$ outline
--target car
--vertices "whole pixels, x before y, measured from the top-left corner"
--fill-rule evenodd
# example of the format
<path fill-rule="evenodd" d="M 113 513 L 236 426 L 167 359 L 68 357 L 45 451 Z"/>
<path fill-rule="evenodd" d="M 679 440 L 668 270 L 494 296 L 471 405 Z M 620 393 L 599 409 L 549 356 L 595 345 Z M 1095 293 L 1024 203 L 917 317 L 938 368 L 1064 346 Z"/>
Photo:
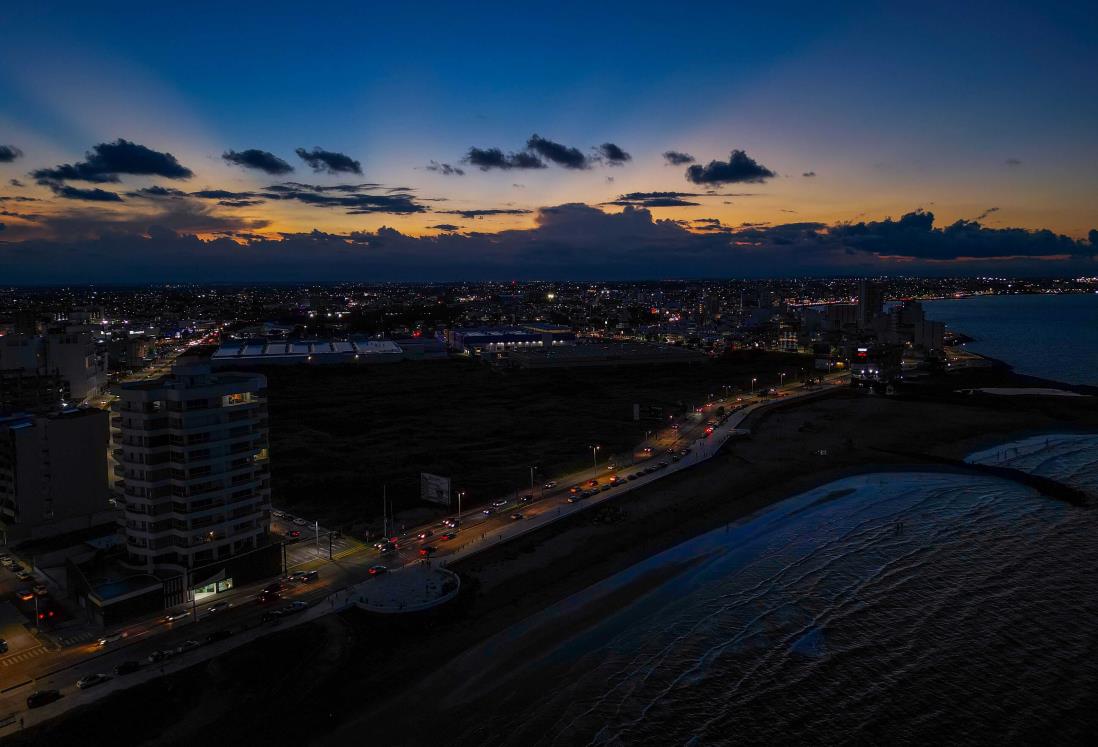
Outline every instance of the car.
<path fill-rule="evenodd" d="M 665 461 L 661 461 L 658 463 L 658 467 L 662 469 L 663 468 L 665 468 L 669 464 Z"/>
<path fill-rule="evenodd" d="M 32 589 L 27 588 L 25 589 L 21 589 L 16 592 L 18 598 L 23 601 L 30 601 L 34 599 L 35 595 Z"/>
<path fill-rule="evenodd" d="M 448 527 L 453 528 L 457 528 L 460 524 L 460 520 L 455 518 L 449 518 L 445 519 L 443 523 Z"/>
<path fill-rule="evenodd" d="M 419 549 L 419 555 L 422 557 L 429 557 L 435 553 L 436 548 L 430 545 L 426 545 Z"/>
<path fill-rule="evenodd" d="M 319 570 L 311 570 L 306 572 L 305 572 L 301 579 L 301 583 L 311 583 L 315 581 L 319 578 Z"/>
<path fill-rule="evenodd" d="M 433 536 L 433 531 L 429 529 L 421 532 L 417 535 L 418 539 L 425 540 Z"/>
<path fill-rule="evenodd" d="M 211 643 L 227 639 L 233 635 L 234 631 L 230 628 L 223 628 L 214 631 L 207 635 L 206 640 L 207 643 Z"/>
<path fill-rule="evenodd" d="M 513 520 L 520 520 L 524 519 L 524 518 L 523 514 L 517 512 L 512 514 L 511 514 L 510 518 Z"/>
<path fill-rule="evenodd" d="M 387 572 L 387 567 L 379 564 L 372 566 L 368 569 L 369 576 L 375 576 L 383 574 Z"/>
<path fill-rule="evenodd" d="M 102 648 L 113 642 L 123 639 L 128 635 L 124 630 L 101 636 L 97 641 L 97 646 Z"/>
<path fill-rule="evenodd" d="M 630 481 L 636 480 L 638 476 L 635 472 L 634 474 L 630 474 L 626 479 Z"/>
<path fill-rule="evenodd" d="M 198 641 L 192 640 L 185 641 L 176 648 L 176 653 L 181 654 L 186 653 L 192 650 L 199 648 L 201 644 Z"/>
<path fill-rule="evenodd" d="M 147 657 L 148 663 L 159 663 L 167 660 L 173 657 L 176 653 L 172 650 L 155 650 Z"/>
<path fill-rule="evenodd" d="M 582 485 L 578 484 L 570 487 L 569 492 L 573 494 L 579 493 L 582 489 Z"/>
<path fill-rule="evenodd" d="M 301 532 L 297 530 L 293 530 L 287 533 L 288 537 L 296 539 L 301 537 Z"/>
<path fill-rule="evenodd" d="M 451 540 L 458 536 L 456 532 L 451 531 L 446 533 L 442 535 L 442 539 L 447 540 Z"/>
<path fill-rule="evenodd" d="M 17 574 L 21 573 L 25 571 L 24 567 L 17 562 L 13 562 L 10 566 L 11 571 Z"/>
<path fill-rule="evenodd" d="M 294 614 L 304 612 L 309 606 L 305 601 L 295 600 L 282 609 L 283 614 Z"/>
<path fill-rule="evenodd" d="M 281 610 L 269 610 L 264 612 L 261 618 L 261 623 L 276 621 L 280 620 L 283 614 Z"/>
<path fill-rule="evenodd" d="M 585 484 L 589 487 L 597 487 L 598 485 L 598 480 L 596 479 L 591 479 Z"/>
<path fill-rule="evenodd" d="M 294 524 L 300 526 L 305 526 L 309 523 L 307 521 L 301 518 L 295 518 L 293 521 Z"/>
<path fill-rule="evenodd" d="M 9 567 L 15 562 L 10 555 L 5 554 L 0 556 L 0 565 L 3 565 L 5 567 Z"/>
<path fill-rule="evenodd" d="M 272 515 L 277 518 L 285 518 L 286 514 L 282 511 L 274 510 L 273 512 L 272 510 Z"/>
<path fill-rule="evenodd" d="M 519 503 L 530 503 L 535 497 L 531 494 L 525 494 L 519 498 Z"/>
<path fill-rule="evenodd" d="M 27 708 L 36 708 L 41 707 L 58 700 L 62 697 L 60 691 L 55 689 L 50 689 L 46 690 L 37 690 L 33 692 L 26 698 Z"/>
<path fill-rule="evenodd" d="M 264 592 L 277 593 L 281 592 L 284 588 L 283 584 L 280 581 L 269 584 L 263 590 Z"/>
<path fill-rule="evenodd" d="M 676 462 L 680 461 L 681 457 L 680 456 L 676 454 L 677 455 L 672 455 L 671 458 L 672 462 Z"/>
<path fill-rule="evenodd" d="M 486 516 L 488 516 L 492 515 L 495 511 L 493 508 L 489 507 L 488 508 L 484 508 L 481 513 Z"/>
<path fill-rule="evenodd" d="M 277 592 L 262 590 L 257 596 L 258 603 L 265 604 L 281 599 L 281 595 Z"/>
<path fill-rule="evenodd" d="M 296 571 L 292 573 L 285 577 L 284 581 L 286 582 L 297 583 L 301 581 L 304 576 L 306 572 L 304 571 Z"/>
<path fill-rule="evenodd" d="M 395 544 L 386 542 L 380 549 L 380 553 L 383 555 L 391 555 L 397 552 L 397 547 Z"/>
<path fill-rule="evenodd" d="M 500 508 L 507 505 L 508 501 L 504 499 L 497 499 L 492 502 L 492 507 L 496 508 Z"/>
<path fill-rule="evenodd" d="M 209 606 L 206 611 L 207 615 L 215 614 L 226 610 L 232 607 L 232 603 L 227 601 L 220 601 Z"/>
<path fill-rule="evenodd" d="M 653 452 L 651 447 L 646 447 L 642 450 L 644 454 L 649 455 Z"/>
<path fill-rule="evenodd" d="M 543 488 L 547 490 L 556 487 L 557 483 L 554 481 L 549 481 L 543 484 Z"/>
<path fill-rule="evenodd" d="M 601 486 L 600 491 L 606 491 L 612 488 L 614 486 L 611 484 L 605 484 Z"/>
<path fill-rule="evenodd" d="M 24 582 L 33 580 L 33 576 L 29 573 L 24 570 L 21 570 L 16 573 L 16 575 L 19 580 Z"/>
<path fill-rule="evenodd" d="M 138 671 L 142 665 L 137 661 L 131 660 L 127 660 L 114 667 L 114 671 L 115 675 L 126 675 Z"/>
<path fill-rule="evenodd" d="M 587 497 L 585 494 L 574 494 L 567 497 L 567 502 L 571 503 L 575 503 L 584 498 Z"/>
<path fill-rule="evenodd" d="M 105 682 L 111 679 L 110 675 L 102 674 L 90 674 L 81 678 L 76 682 L 76 686 L 80 689 L 86 689 Z"/>
<path fill-rule="evenodd" d="M 6 653 L 8 650 L 8 645 L 5 639 L 0 638 L 0 653 Z"/>
<path fill-rule="evenodd" d="M 186 618 L 190 613 L 188 610 L 181 608 L 170 611 L 166 614 L 162 621 L 169 624 L 176 621 Z"/>

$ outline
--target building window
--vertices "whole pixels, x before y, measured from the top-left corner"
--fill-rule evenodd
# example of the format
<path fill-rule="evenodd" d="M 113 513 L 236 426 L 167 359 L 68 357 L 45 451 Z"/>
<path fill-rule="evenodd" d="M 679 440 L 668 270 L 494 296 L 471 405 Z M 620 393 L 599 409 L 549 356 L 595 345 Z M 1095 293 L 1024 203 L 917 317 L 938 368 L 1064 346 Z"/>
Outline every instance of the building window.
<path fill-rule="evenodd" d="M 222 397 L 222 407 L 228 407 L 236 405 L 245 404 L 251 401 L 251 393 L 240 393 L 227 395 Z"/>

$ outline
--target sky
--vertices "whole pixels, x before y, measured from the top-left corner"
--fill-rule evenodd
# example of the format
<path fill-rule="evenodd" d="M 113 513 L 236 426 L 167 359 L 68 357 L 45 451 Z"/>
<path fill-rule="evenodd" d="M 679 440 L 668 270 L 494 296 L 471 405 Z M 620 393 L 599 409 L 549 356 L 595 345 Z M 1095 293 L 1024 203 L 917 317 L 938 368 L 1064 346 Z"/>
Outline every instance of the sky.
<path fill-rule="evenodd" d="M 548 279 L 900 274 L 1098 275 L 1098 14 L 1091 3 L 688 3 L 295 3 L 68 3 L 8 0 L 0 24 L 0 282 Z"/>

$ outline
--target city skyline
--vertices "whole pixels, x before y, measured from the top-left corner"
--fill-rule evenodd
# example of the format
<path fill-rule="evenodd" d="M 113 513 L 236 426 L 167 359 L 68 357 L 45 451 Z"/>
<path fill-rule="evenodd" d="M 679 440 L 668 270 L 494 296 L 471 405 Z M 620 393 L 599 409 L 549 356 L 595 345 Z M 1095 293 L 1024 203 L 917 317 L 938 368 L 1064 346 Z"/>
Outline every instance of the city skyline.
<path fill-rule="evenodd" d="M 433 5 L 421 25 L 397 8 L 340 13 L 346 31 L 304 56 L 300 47 L 329 33 L 322 16 L 299 18 L 287 7 L 273 7 L 263 19 L 226 8 L 215 25 L 201 14 L 159 8 L 106 14 L 61 2 L 16 8 L 0 36 L 0 272 L 14 282 L 337 279 L 574 279 L 913 273 L 1053 275 L 1093 274 L 1098 246 L 1098 144 L 1094 69 L 1085 63 L 1096 23 L 1081 5 L 1031 11 L 1002 5 L 991 18 L 978 10 L 928 6 L 918 15 L 851 5 L 825 11 L 802 5 L 792 14 L 711 7 L 680 28 L 658 22 L 656 7 L 564 8 L 552 19 L 521 8 L 471 14 Z"/>

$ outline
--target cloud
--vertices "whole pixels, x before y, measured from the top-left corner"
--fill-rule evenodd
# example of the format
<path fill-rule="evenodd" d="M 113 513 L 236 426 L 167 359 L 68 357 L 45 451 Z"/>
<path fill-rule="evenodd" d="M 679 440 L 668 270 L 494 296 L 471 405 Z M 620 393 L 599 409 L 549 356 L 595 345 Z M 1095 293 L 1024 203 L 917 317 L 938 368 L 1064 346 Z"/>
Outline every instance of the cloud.
<path fill-rule="evenodd" d="M 359 175 L 363 174 L 360 162 L 342 153 L 327 151 L 315 146 L 311 152 L 303 148 L 296 148 L 295 153 L 302 159 L 316 172 L 326 172 L 330 174 L 350 173 Z"/>
<path fill-rule="evenodd" d="M 498 148 L 492 148 L 482 149 L 471 146 L 463 161 L 479 168 L 483 171 L 494 169 L 508 170 L 513 169 L 541 169 L 546 168 L 546 164 L 534 154 L 524 152 L 512 153 L 506 155 Z"/>
<path fill-rule="evenodd" d="M 668 165 L 683 165 L 693 163 L 696 161 L 695 157 L 687 153 L 671 150 L 667 150 L 662 155 Z"/>
<path fill-rule="evenodd" d="M 687 168 L 686 177 L 689 181 L 698 184 L 759 183 L 776 176 L 774 172 L 763 166 L 747 155 L 743 150 L 736 149 L 731 151 L 728 162 L 714 160 L 704 167 L 697 163 Z"/>
<path fill-rule="evenodd" d="M 232 207 L 236 208 L 254 206 L 263 204 L 264 200 L 257 200 L 243 199 L 235 200 L 230 199 L 226 200 L 219 200 L 217 204 L 224 207 Z"/>
<path fill-rule="evenodd" d="M 994 213 L 999 211 L 999 207 L 992 207 L 985 210 L 973 220 L 979 221 Z"/>
<path fill-rule="evenodd" d="M 895 221 L 891 219 L 840 225 L 831 229 L 828 235 L 851 249 L 884 257 L 903 257 L 938 261 L 962 258 L 1025 258 L 1087 255 L 1089 248 L 1069 237 L 1045 229 L 1033 231 L 1019 228 L 986 228 L 976 221 L 959 220 L 949 226 L 934 228 L 934 213 L 917 209 Z"/>
<path fill-rule="evenodd" d="M 428 228 L 446 232 L 453 232 L 457 231 L 463 227 L 453 224 L 443 223 L 435 225 L 429 226 Z"/>
<path fill-rule="evenodd" d="M 134 191 L 128 192 L 125 195 L 129 197 L 155 199 L 185 197 L 188 193 L 177 189 L 155 185 Z"/>
<path fill-rule="evenodd" d="M 620 166 L 633 159 L 631 155 L 615 144 L 607 142 L 597 147 L 596 151 L 599 157 L 611 166 Z"/>
<path fill-rule="evenodd" d="M 259 170 L 272 175 L 281 175 L 293 172 L 294 168 L 289 163 L 269 152 L 257 149 L 249 149 L 242 151 L 229 150 L 223 153 L 222 158 L 228 163 L 250 169 Z"/>
<path fill-rule="evenodd" d="M 203 199 L 220 200 L 247 199 L 251 199 L 259 196 L 256 192 L 239 192 L 217 189 L 210 189 L 191 192 L 190 196 Z"/>
<path fill-rule="evenodd" d="M 1021 165 L 1022 161 L 1016 158 L 1011 157 L 1005 160 L 1005 164 L 1010 167 L 1016 167 Z"/>
<path fill-rule="evenodd" d="M 71 180 L 99 183 L 117 183 L 121 174 L 131 175 L 158 176 L 173 179 L 186 179 L 193 176 L 193 172 L 181 164 L 171 153 L 155 151 L 145 146 L 122 139 L 109 143 L 101 143 L 85 154 L 85 161 L 32 171 L 32 175 L 40 184 L 49 185 Z"/>
<path fill-rule="evenodd" d="M 802 173 L 802 176 L 807 178 L 811 178 L 816 176 L 816 173 L 813 171 L 809 171 Z"/>
<path fill-rule="evenodd" d="M 320 187 L 290 182 L 268 187 L 260 196 L 274 200 L 292 200 L 323 208 L 343 208 L 347 214 L 362 214 L 379 213 L 406 214 L 426 212 L 427 208 L 416 202 L 412 195 L 405 193 L 379 194 L 362 194 L 360 190 L 373 188 L 379 185 L 337 185 L 333 187 Z M 329 194 L 334 191 L 341 194 Z"/>
<path fill-rule="evenodd" d="M 64 199 L 103 202 L 123 202 L 122 197 L 116 193 L 97 188 L 83 189 L 61 184 L 51 187 L 56 195 Z"/>
<path fill-rule="evenodd" d="M 466 173 L 462 168 L 455 167 L 448 163 L 442 163 L 432 160 L 425 168 L 429 171 L 435 172 L 444 175 L 453 175 L 462 176 Z"/>
<path fill-rule="evenodd" d="M 629 205 L 648 208 L 696 206 L 702 203 L 682 199 L 689 197 L 706 197 L 711 195 L 701 193 L 668 191 L 660 191 L 656 192 L 635 192 L 623 194 L 614 200 L 601 204 L 622 206 Z"/>
<path fill-rule="evenodd" d="M 589 159 L 577 148 L 565 146 L 559 143 L 543 138 L 537 134 L 533 134 L 527 142 L 527 148 L 539 156 L 565 168 L 578 170 L 590 168 Z"/>
<path fill-rule="evenodd" d="M 445 214 L 458 215 L 465 218 L 474 219 L 488 216 L 511 215 L 520 215 L 529 214 L 533 211 L 526 209 L 510 209 L 481 209 L 459 210 L 449 210 L 435 211 L 436 213 Z"/>
<path fill-rule="evenodd" d="M 0 163 L 9 163 L 21 157 L 23 153 L 20 149 L 12 145 L 0 145 Z"/>

